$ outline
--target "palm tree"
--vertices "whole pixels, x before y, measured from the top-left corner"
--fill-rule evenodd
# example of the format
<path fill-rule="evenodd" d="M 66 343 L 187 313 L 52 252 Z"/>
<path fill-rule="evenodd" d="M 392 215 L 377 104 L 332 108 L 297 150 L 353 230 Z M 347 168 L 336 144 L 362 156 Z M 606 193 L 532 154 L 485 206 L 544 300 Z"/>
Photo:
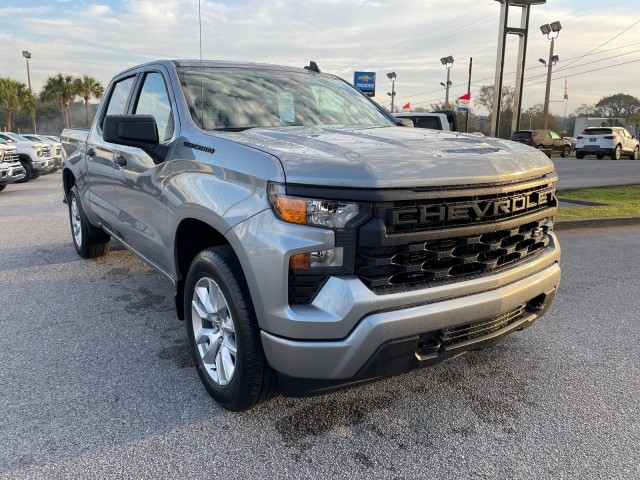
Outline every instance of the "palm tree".
<path fill-rule="evenodd" d="M 25 110 L 30 113 L 34 112 L 35 108 L 35 104 L 34 99 L 25 83 L 8 78 L 0 78 L 0 104 L 7 110 L 7 126 L 10 131 L 12 128 L 12 117 L 14 112 Z"/>
<path fill-rule="evenodd" d="M 61 109 L 63 123 L 66 128 L 71 126 L 69 107 L 71 102 L 78 94 L 76 88 L 75 78 L 71 75 L 64 75 L 60 73 L 55 76 L 48 77 L 40 94 L 41 101 L 48 103 L 57 103 Z"/>
<path fill-rule="evenodd" d="M 97 99 L 101 98 L 105 89 L 99 81 L 93 77 L 85 74 L 80 78 L 75 79 L 76 93 L 84 99 L 85 109 L 85 116 L 86 126 L 90 127 L 89 121 L 88 106 L 89 100 L 93 97 Z"/>

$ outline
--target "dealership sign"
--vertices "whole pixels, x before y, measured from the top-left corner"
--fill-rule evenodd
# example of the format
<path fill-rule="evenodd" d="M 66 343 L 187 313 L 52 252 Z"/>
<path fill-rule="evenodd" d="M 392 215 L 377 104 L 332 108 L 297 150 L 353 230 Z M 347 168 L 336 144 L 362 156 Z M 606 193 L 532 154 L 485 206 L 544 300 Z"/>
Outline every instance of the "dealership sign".
<path fill-rule="evenodd" d="M 469 106 L 471 98 L 471 94 L 470 92 L 468 93 L 463 95 L 458 98 L 458 108 L 457 108 L 459 112 L 468 112 L 469 110 Z"/>
<path fill-rule="evenodd" d="M 375 72 L 354 72 L 354 86 L 362 92 L 368 96 L 373 97 L 375 96 L 375 79 L 376 75 Z"/>

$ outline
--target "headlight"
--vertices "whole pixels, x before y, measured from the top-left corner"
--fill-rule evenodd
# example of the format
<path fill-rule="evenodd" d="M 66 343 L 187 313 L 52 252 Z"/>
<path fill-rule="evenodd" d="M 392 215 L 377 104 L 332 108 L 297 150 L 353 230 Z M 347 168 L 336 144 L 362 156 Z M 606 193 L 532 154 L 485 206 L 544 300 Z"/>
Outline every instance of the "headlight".
<path fill-rule="evenodd" d="M 292 223 L 324 227 L 332 229 L 344 229 L 360 212 L 360 204 L 331 200 L 309 199 L 287 196 L 283 184 L 270 184 L 269 197 L 273 210 L 277 217 L 284 221 Z"/>
<path fill-rule="evenodd" d="M 335 241 L 334 248 L 327 250 L 296 254 L 290 258 L 289 267 L 292 272 L 312 271 L 320 269 L 328 273 L 343 274 L 352 272 L 353 266 L 356 232 L 356 228 L 369 218 L 371 213 L 371 206 L 366 204 L 327 199 L 305 198 L 286 194 L 285 186 L 281 184 L 271 183 L 268 190 L 269 198 L 273 210 L 276 216 L 283 221 L 296 224 L 327 228 L 335 232 Z"/>
<path fill-rule="evenodd" d="M 5 154 L 3 149 L 0 149 L 0 161 L 1 163 L 4 159 Z"/>
<path fill-rule="evenodd" d="M 35 151 L 36 156 L 39 157 L 42 155 L 42 148 L 34 145 L 35 146 L 31 146 L 31 149 Z"/>

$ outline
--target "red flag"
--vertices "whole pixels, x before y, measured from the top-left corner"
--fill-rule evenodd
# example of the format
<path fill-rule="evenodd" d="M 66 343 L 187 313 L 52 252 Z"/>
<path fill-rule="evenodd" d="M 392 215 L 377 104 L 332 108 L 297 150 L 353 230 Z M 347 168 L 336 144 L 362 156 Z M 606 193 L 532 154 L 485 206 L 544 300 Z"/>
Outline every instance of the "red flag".
<path fill-rule="evenodd" d="M 402 110 L 406 110 L 410 109 L 410 103 L 408 103 L 402 107 Z"/>

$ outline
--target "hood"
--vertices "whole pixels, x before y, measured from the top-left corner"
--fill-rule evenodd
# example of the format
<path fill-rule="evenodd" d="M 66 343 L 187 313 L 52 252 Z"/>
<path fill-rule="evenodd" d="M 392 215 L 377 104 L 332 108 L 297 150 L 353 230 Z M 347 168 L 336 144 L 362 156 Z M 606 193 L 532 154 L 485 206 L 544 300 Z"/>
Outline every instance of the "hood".
<path fill-rule="evenodd" d="M 544 153 L 522 144 L 505 140 L 436 130 L 401 127 L 344 127 L 340 128 L 322 127 L 287 127 L 278 129 L 250 129 L 242 132 L 226 134 L 238 142 L 276 156 L 282 164 L 287 183 L 313 185 L 365 188 L 391 188 L 485 184 L 516 181 L 526 178 L 538 177 L 554 170 L 554 165 Z"/>

